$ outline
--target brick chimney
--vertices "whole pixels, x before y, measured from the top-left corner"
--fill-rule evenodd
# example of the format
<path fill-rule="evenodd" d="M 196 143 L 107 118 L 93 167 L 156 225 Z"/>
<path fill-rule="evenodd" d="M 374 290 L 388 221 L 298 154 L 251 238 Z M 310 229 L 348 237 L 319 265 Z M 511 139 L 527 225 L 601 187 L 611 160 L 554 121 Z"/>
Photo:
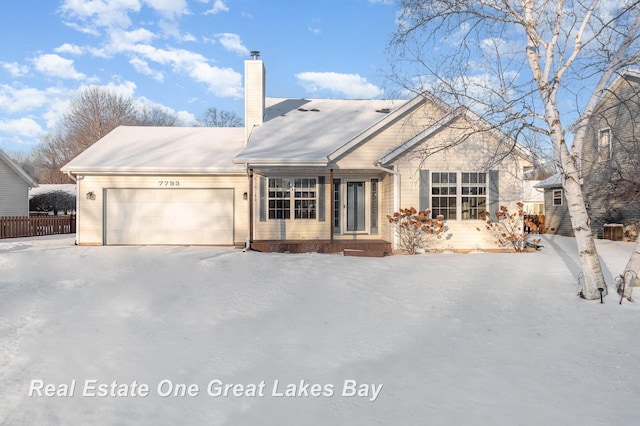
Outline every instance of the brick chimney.
<path fill-rule="evenodd" d="M 245 144 L 248 139 L 254 127 L 263 123 L 265 108 L 265 83 L 266 73 L 259 51 L 251 51 L 252 60 L 245 60 L 245 127 L 246 133 Z"/>

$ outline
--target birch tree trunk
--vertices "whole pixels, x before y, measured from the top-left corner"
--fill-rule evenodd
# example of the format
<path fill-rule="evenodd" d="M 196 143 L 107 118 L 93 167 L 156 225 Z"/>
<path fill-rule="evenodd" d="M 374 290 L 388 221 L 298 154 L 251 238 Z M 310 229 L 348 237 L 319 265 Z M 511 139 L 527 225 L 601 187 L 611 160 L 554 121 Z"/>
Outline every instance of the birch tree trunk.
<path fill-rule="evenodd" d="M 632 294 L 634 282 L 633 278 L 637 277 L 640 270 L 640 235 L 639 235 L 633 252 L 622 274 L 625 279 L 625 287 L 623 296 L 630 301 L 632 300 Z M 631 270 L 634 274 L 627 273 Z"/>
<path fill-rule="evenodd" d="M 577 171 L 567 171 L 567 164 L 563 164 L 563 169 L 565 170 L 563 187 L 578 250 L 583 277 L 582 287 L 579 294 L 586 299 L 592 300 L 600 298 L 600 293 L 599 289 L 603 289 L 601 294 L 605 297 L 608 293 L 606 282 L 605 282 L 590 225 L 590 221 L 586 210 L 579 178 Z"/>

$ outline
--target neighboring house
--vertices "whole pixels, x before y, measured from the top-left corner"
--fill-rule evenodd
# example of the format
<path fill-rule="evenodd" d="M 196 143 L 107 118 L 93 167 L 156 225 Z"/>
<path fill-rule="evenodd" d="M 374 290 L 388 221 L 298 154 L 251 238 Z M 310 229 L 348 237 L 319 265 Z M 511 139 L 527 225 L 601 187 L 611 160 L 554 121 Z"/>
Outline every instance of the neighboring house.
<path fill-rule="evenodd" d="M 31 213 L 35 212 L 46 213 L 53 215 L 75 213 L 76 207 L 76 184 L 41 184 L 36 188 L 32 188 L 29 192 L 29 208 Z"/>
<path fill-rule="evenodd" d="M 562 178 L 559 173 L 537 183 L 534 188 L 540 189 L 544 191 L 545 232 L 550 233 L 567 236 L 574 236 L 573 228 L 571 222 L 562 184 Z"/>
<path fill-rule="evenodd" d="M 29 189 L 38 186 L 34 179 L 19 165 L 9 158 L 4 152 L 0 150 L 0 217 L 7 216 L 28 216 L 29 212 Z"/>
<path fill-rule="evenodd" d="M 522 199 L 522 171 L 532 165 L 530 152 L 497 131 L 488 130 L 486 123 L 467 109 L 454 110 L 427 93 L 408 101 L 374 100 L 292 99 L 266 98 L 264 63 L 256 57 L 245 62 L 245 128 L 175 128 L 119 127 L 62 168 L 78 181 L 78 244 L 249 244 L 263 248 L 270 243 L 313 242 L 353 243 L 394 242 L 394 230 L 385 216 L 409 206 L 444 215 L 448 231 L 437 247 L 456 249 L 496 248 L 494 238 L 484 230 L 484 211 L 496 212 L 502 204 L 512 207 Z"/>
<path fill-rule="evenodd" d="M 535 186 L 541 182 L 540 180 L 523 180 L 523 209 L 525 214 L 534 215 L 542 215 L 545 213 L 544 206 L 544 190 Z"/>
<path fill-rule="evenodd" d="M 582 167 L 583 191 L 594 234 L 603 237 L 604 224 L 621 224 L 626 225 L 640 220 L 640 78 L 640 71 L 627 71 L 616 79 L 594 111 L 588 125 L 583 154 Z"/>

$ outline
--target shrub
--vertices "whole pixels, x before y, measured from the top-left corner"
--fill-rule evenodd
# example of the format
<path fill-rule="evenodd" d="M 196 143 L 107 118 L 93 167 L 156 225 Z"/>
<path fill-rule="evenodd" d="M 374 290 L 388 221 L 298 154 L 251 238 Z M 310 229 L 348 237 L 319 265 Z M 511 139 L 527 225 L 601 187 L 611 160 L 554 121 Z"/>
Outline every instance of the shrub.
<path fill-rule="evenodd" d="M 486 229 L 493 233 L 496 238 L 496 243 L 501 247 L 507 247 L 511 246 L 516 252 L 522 252 L 525 250 L 529 236 L 524 230 L 524 217 L 523 204 L 517 202 L 518 210 L 511 214 L 506 206 L 500 206 L 499 211 L 495 212 L 498 220 L 495 222 L 491 221 L 489 212 L 485 212 L 486 220 Z M 531 242 L 537 244 L 541 241 L 538 239 Z"/>
<path fill-rule="evenodd" d="M 398 244 L 399 248 L 412 255 L 417 253 L 419 249 L 423 249 L 431 239 L 441 238 L 446 229 L 443 216 L 439 215 L 435 218 L 431 218 L 431 210 L 418 211 L 412 207 L 406 208 L 387 216 L 389 222 L 393 225 L 398 236 Z"/>

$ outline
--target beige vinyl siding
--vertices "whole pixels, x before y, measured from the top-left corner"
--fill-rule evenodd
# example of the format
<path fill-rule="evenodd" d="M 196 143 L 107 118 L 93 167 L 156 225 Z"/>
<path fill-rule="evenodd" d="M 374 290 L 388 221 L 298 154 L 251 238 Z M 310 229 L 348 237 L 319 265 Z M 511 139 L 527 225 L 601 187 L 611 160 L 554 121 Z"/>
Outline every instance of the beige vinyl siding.
<path fill-rule="evenodd" d="M 264 221 L 260 221 L 260 175 L 254 175 L 254 240 L 284 240 L 329 239 L 331 234 L 332 225 L 331 218 L 331 210 L 332 184 L 330 181 L 329 174 L 310 174 L 298 175 L 284 174 L 271 177 L 278 178 L 283 177 L 318 178 L 320 175 L 325 177 L 324 199 L 325 201 L 325 221 L 318 220 L 319 212 L 316 212 L 316 219 L 267 219 Z M 268 212 L 266 205 L 264 210 Z M 317 197 L 321 196 L 318 192 Z"/>
<path fill-rule="evenodd" d="M 113 188 L 176 188 L 175 183 L 179 181 L 179 188 L 210 188 L 233 189 L 234 221 L 234 244 L 244 244 L 248 233 L 248 200 L 244 199 L 243 194 L 249 191 L 247 177 L 242 175 L 204 176 L 78 176 L 78 206 L 77 239 L 79 244 L 88 245 L 102 245 L 104 236 L 104 194 L 106 189 Z M 86 193 L 92 193 L 93 197 L 89 198 Z M 173 186 L 169 183 L 174 182 Z"/>
<path fill-rule="evenodd" d="M 0 160 L 0 216 L 27 216 L 29 212 L 28 193 L 29 188 L 24 179 L 17 175 L 4 161 Z"/>
<path fill-rule="evenodd" d="M 395 122 L 347 154 L 336 162 L 339 169 L 359 169 L 372 167 L 376 161 L 391 149 L 397 146 L 412 137 L 417 133 L 430 125 L 442 116 L 444 112 L 436 108 L 431 104 L 427 104 L 413 111 Z"/>
<path fill-rule="evenodd" d="M 420 169 L 432 172 L 490 172 L 482 166 L 492 159 L 498 149 L 497 141 L 488 140 L 480 134 L 464 143 L 448 150 L 434 154 L 425 159 L 416 150 L 397 161 L 398 171 L 402 174 L 401 204 L 402 208 L 414 207 L 418 210 L 420 203 Z M 495 239 L 486 229 L 482 220 L 450 220 L 445 222 L 448 229 L 447 238 L 438 239 L 433 245 L 434 249 L 478 250 L 498 248 L 495 243 Z M 522 185 L 521 181 L 523 160 L 513 155 L 509 155 L 499 163 L 491 166 L 490 170 L 499 170 L 499 201 L 501 205 L 506 205 L 512 212 L 517 208 L 515 203 L 522 200 Z"/>
<path fill-rule="evenodd" d="M 260 220 L 260 176 L 256 175 L 254 181 L 254 240 L 310 240 L 319 239 L 326 240 L 330 239 L 333 226 L 331 219 L 332 209 L 333 185 L 328 174 L 307 174 L 296 176 L 303 178 L 325 176 L 325 189 L 324 193 L 325 201 L 325 220 L 321 221 L 317 219 L 274 219 Z M 393 205 L 392 194 L 389 185 L 392 180 L 375 170 L 368 173 L 335 173 L 333 179 L 341 179 L 342 190 L 347 181 L 364 181 L 366 205 L 365 216 L 366 228 L 364 232 L 350 233 L 333 233 L 334 240 L 349 240 L 386 239 L 390 241 L 390 232 L 386 217 L 388 213 L 389 205 Z M 378 220 L 379 232 L 370 234 L 370 180 L 376 177 L 379 181 L 379 197 Z M 340 209 L 341 214 L 340 221 L 343 230 L 345 223 L 345 194 L 343 190 Z"/>
<path fill-rule="evenodd" d="M 393 191 L 395 175 L 385 175 L 381 180 L 380 224 L 380 237 L 387 241 L 393 241 L 394 235 L 394 230 L 387 218 L 387 215 L 391 215 L 394 211 Z"/>

